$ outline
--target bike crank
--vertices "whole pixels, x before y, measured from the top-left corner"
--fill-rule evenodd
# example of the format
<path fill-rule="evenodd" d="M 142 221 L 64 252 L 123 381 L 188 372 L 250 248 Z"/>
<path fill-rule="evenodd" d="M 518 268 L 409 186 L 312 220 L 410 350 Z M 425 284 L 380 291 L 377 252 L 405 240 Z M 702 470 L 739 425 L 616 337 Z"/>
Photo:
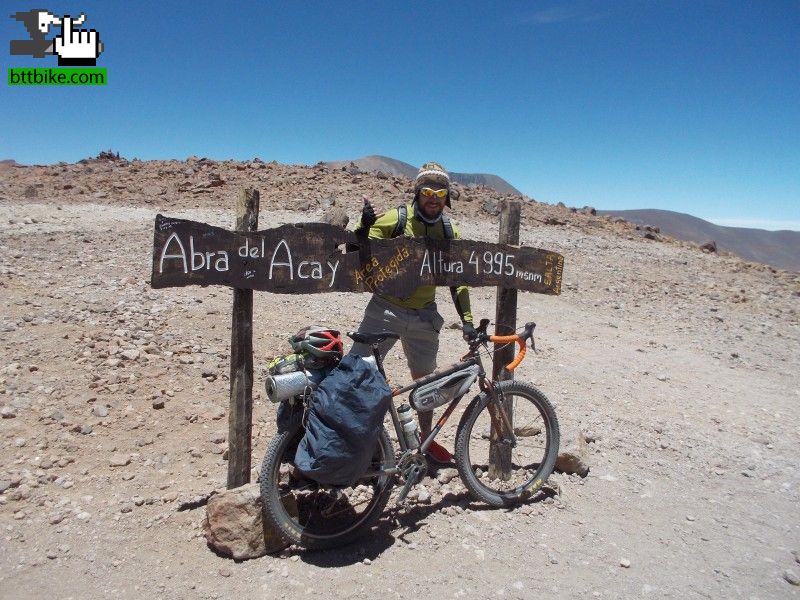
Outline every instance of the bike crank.
<path fill-rule="evenodd" d="M 401 466 L 401 472 L 405 480 L 405 482 L 401 490 L 396 503 L 399 506 L 405 504 L 406 498 L 412 487 L 424 477 L 427 471 L 427 463 L 423 455 L 419 454 L 414 454 L 407 457 L 408 466 Z M 401 464 L 406 461 L 401 460 Z"/>

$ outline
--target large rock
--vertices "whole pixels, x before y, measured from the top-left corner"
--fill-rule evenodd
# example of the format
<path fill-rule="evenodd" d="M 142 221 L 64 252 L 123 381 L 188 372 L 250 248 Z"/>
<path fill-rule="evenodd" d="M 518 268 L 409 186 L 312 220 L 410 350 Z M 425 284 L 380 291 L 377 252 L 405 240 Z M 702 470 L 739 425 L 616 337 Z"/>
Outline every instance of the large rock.
<path fill-rule="evenodd" d="M 587 442 L 584 433 L 579 431 L 574 438 L 574 442 L 570 444 L 564 449 L 561 450 L 556 461 L 556 470 L 568 474 L 577 474 L 583 478 L 589 473 L 589 455 Z"/>
<path fill-rule="evenodd" d="M 263 518 L 262 505 L 258 484 L 253 483 L 231 490 L 226 490 L 212 496 L 207 503 L 204 533 L 208 544 L 220 553 L 238 560 L 254 558 L 282 550 L 287 545 Z"/>

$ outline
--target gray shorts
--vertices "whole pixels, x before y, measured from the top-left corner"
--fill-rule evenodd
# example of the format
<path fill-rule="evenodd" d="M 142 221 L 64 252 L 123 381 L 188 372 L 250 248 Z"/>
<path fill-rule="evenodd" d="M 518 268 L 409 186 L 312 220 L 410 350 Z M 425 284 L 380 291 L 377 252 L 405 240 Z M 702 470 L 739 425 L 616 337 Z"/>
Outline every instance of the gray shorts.
<path fill-rule="evenodd" d="M 381 331 L 388 331 L 399 334 L 405 356 L 412 374 L 420 376 L 433 372 L 437 365 L 436 360 L 439 344 L 439 333 L 444 323 L 443 317 L 439 314 L 435 303 L 421 309 L 407 309 L 396 305 L 374 294 L 365 311 L 364 317 L 358 329 L 359 332 L 375 333 Z M 372 351 L 369 345 L 354 343 L 350 353 L 363 356 L 371 355 Z M 381 355 L 384 358 L 397 340 L 392 339 L 383 342 L 379 347 Z"/>

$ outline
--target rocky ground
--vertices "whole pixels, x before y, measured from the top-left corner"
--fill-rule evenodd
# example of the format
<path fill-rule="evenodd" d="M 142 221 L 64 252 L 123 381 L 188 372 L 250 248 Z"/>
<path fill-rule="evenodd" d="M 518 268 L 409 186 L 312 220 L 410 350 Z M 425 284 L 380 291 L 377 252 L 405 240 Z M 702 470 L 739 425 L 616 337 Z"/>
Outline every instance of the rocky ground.
<path fill-rule="evenodd" d="M 149 288 L 153 222 L 156 212 L 231 227 L 237 190 L 250 185 L 261 190 L 261 228 L 302 220 L 318 220 L 333 209 L 355 218 L 364 193 L 385 209 L 404 200 L 410 181 L 343 170 L 252 162 L 216 162 L 193 158 L 186 161 L 94 161 L 38 167 L 0 166 L 0 594 L 1 598 L 171 598 L 298 597 L 321 592 L 338 597 L 586 597 L 773 598 L 800 597 L 800 479 L 798 406 L 800 392 L 800 276 L 721 256 L 586 211 L 529 202 L 524 208 L 522 242 L 565 255 L 565 283 L 560 297 L 520 294 L 519 321 L 536 320 L 538 353 L 525 360 L 516 376 L 535 382 L 556 405 L 566 446 L 583 433 L 589 440 L 589 476 L 553 475 L 560 495 L 510 511 L 489 510 L 470 500 L 457 480 L 428 479 L 412 507 L 388 512 L 371 536 L 338 552 L 282 554 L 238 563 L 211 552 L 202 534 L 203 509 L 177 510 L 186 501 L 225 485 L 231 291 L 225 288 Z M 287 351 L 286 337 L 308 322 L 352 329 L 369 297 L 351 294 L 288 296 L 255 294 L 255 350 L 254 475 L 274 428 L 274 406 L 265 401 L 262 389 L 267 359 Z M 454 206 L 454 218 L 467 238 L 496 241 L 498 195 L 484 188 L 467 188 Z M 458 330 L 444 330 L 440 363 L 452 362 L 464 351 Z M 494 315 L 495 289 L 474 288 L 473 307 L 477 316 Z M 439 306 L 449 324 L 458 321 L 446 290 Z M 397 351 L 388 360 L 387 370 L 405 373 Z"/>

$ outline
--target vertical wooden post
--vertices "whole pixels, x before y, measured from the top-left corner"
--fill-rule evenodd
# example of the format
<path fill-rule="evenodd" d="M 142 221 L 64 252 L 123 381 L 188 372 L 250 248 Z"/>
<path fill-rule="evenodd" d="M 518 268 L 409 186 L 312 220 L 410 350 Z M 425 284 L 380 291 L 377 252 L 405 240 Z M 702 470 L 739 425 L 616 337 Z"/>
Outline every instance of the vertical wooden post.
<path fill-rule="evenodd" d="M 251 468 L 252 404 L 253 366 L 252 335 L 253 311 L 253 290 L 234 288 L 233 293 L 233 301 L 231 335 L 230 401 L 229 416 L 227 489 L 231 489 L 249 483 Z M 256 189 L 243 189 L 237 201 L 236 212 L 236 231 L 248 232 L 257 231 L 260 194 Z"/>
<path fill-rule="evenodd" d="M 497 287 L 497 294 L 495 328 L 496 335 L 513 335 L 516 328 L 517 302 L 517 289 Z M 517 200 L 502 200 L 501 205 L 499 235 L 499 243 L 519 245 L 521 203 Z M 490 446 L 488 477 L 508 480 L 511 472 L 511 448 L 491 441 Z M 515 344 L 510 344 L 495 352 L 493 360 L 493 380 L 500 381 L 513 378 L 513 374 L 503 367 L 513 360 L 516 348 Z M 513 425 L 513 406 L 510 400 L 506 400 L 503 407 Z M 490 439 L 495 441 L 499 436 L 499 432 L 495 430 L 493 423 Z"/>

